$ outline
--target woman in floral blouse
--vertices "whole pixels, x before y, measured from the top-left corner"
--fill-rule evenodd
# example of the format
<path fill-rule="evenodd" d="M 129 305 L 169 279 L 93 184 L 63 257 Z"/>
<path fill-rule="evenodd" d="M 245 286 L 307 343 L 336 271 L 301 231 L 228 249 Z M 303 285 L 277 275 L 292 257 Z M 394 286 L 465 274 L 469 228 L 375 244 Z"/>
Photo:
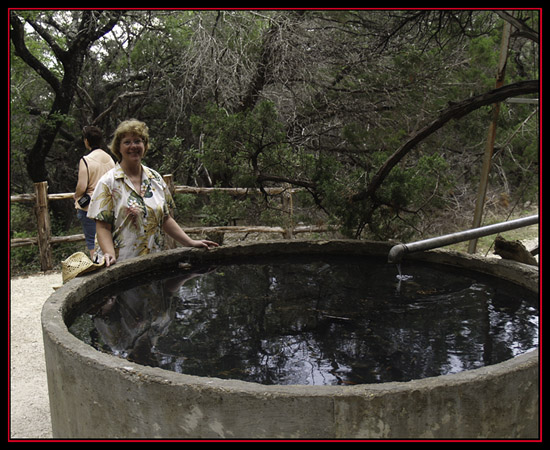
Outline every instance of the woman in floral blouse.
<path fill-rule="evenodd" d="M 88 209 L 88 217 L 96 220 L 96 240 L 95 247 L 97 259 L 104 258 L 107 267 L 118 261 L 162 250 L 165 233 L 184 246 L 206 248 L 218 246 L 215 242 L 204 240 L 194 240 L 189 237 L 169 214 L 169 209 L 175 205 L 162 177 L 155 171 L 145 166 L 141 162 L 148 148 L 148 129 L 145 123 L 132 119 L 119 124 L 110 147 L 119 162 L 99 180 Z"/>

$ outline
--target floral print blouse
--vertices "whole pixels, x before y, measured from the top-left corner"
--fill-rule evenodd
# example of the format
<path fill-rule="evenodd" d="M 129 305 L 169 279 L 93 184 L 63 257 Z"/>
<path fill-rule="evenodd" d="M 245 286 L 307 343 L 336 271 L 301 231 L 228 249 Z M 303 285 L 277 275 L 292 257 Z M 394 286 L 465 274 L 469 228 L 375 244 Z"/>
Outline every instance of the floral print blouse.
<path fill-rule="evenodd" d="M 164 246 L 164 234 L 162 227 L 165 219 L 175 204 L 166 184 L 160 175 L 155 171 L 142 165 L 141 193 L 137 191 L 118 163 L 99 180 L 89 205 L 87 216 L 92 219 L 109 223 L 111 228 L 117 261 L 162 250 Z M 99 261 L 103 256 L 96 235 L 95 242 L 95 250 Z"/>

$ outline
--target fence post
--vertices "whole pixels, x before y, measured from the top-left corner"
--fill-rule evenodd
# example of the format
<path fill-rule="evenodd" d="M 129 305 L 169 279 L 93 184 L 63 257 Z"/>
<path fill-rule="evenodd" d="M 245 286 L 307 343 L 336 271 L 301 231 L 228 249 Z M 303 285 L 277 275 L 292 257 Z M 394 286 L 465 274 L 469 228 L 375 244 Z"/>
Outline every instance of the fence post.
<path fill-rule="evenodd" d="M 51 227 L 48 206 L 48 199 L 47 194 L 48 186 L 46 181 L 43 182 L 35 183 L 34 186 L 36 198 L 35 209 L 34 207 L 37 222 L 38 238 L 38 244 L 40 256 L 41 270 L 44 271 L 53 269 L 53 258 L 50 244 L 51 238 Z"/>
<path fill-rule="evenodd" d="M 282 194 L 282 211 L 288 215 L 287 224 L 285 228 L 284 237 L 287 239 L 292 239 L 293 237 L 294 222 L 293 213 L 293 199 L 291 190 L 285 190 Z M 291 185 L 285 183 L 284 186 L 288 189 L 290 189 Z"/>
<path fill-rule="evenodd" d="M 174 196 L 175 190 L 173 179 L 173 174 L 167 174 L 162 176 L 172 196 Z M 172 249 L 177 247 L 176 242 L 174 239 L 167 235 L 165 235 L 165 249 Z M 170 210 L 170 214 L 173 218 L 173 210 L 172 209 Z"/>

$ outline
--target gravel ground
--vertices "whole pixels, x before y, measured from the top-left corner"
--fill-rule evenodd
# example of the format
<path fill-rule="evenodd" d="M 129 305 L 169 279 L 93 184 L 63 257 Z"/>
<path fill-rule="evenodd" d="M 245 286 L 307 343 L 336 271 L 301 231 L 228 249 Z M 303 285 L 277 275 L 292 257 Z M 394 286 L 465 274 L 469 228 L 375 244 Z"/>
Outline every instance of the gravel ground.
<path fill-rule="evenodd" d="M 9 438 L 14 439 L 44 439 L 52 437 L 49 404 L 45 363 L 43 353 L 43 344 L 40 317 L 42 307 L 47 298 L 54 292 L 53 287 L 62 284 L 61 272 L 50 272 L 46 274 L 41 274 L 24 277 L 18 277 L 10 279 L 10 394 L 9 403 L 10 407 Z"/>

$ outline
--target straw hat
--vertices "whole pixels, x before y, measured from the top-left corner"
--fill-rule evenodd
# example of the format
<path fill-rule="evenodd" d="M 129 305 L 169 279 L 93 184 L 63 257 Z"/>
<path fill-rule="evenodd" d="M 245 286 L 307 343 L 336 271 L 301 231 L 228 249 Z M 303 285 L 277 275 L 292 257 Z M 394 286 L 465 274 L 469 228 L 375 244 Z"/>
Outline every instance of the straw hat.
<path fill-rule="evenodd" d="M 76 252 L 63 261 L 62 262 L 62 276 L 63 284 L 71 280 L 77 276 L 94 270 L 104 265 L 104 260 L 102 259 L 100 263 L 93 263 L 90 259 L 85 253 L 81 252 Z"/>

